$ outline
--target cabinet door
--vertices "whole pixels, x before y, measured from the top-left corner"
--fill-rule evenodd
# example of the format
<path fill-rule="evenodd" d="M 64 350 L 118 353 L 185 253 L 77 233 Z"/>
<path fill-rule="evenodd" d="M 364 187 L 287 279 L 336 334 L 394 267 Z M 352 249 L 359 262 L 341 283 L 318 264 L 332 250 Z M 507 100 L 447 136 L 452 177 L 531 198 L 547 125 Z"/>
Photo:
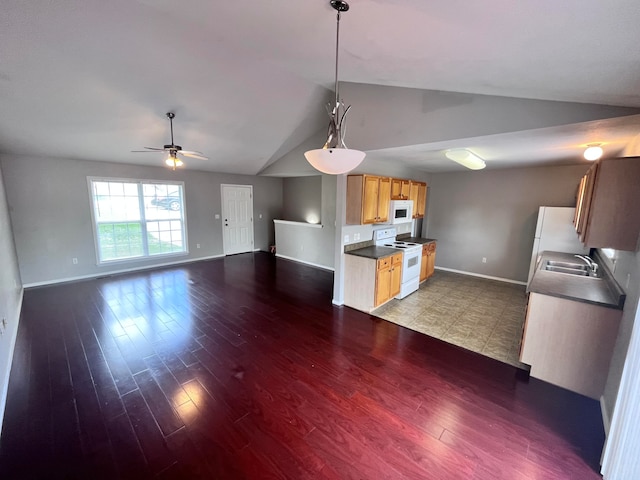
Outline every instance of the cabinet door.
<path fill-rule="evenodd" d="M 425 213 L 426 205 L 427 183 L 420 183 L 418 187 L 418 197 L 417 202 L 414 207 L 414 208 L 417 213 L 417 218 L 423 218 Z"/>
<path fill-rule="evenodd" d="M 418 200 L 419 182 L 415 182 L 411 181 L 410 184 L 409 200 L 412 200 L 414 205 L 413 210 L 413 214 L 412 218 L 419 218 L 417 208 L 418 204 Z"/>
<path fill-rule="evenodd" d="M 365 224 L 375 223 L 378 218 L 379 181 L 379 177 L 365 175 L 364 178 L 362 213 L 362 223 Z"/>
<path fill-rule="evenodd" d="M 377 271 L 376 279 L 375 298 L 375 305 L 376 307 L 382 304 L 391 298 L 391 267 L 385 267 Z"/>
<path fill-rule="evenodd" d="M 427 279 L 427 266 L 428 260 L 427 245 L 423 246 L 421 262 L 420 275 L 420 282 L 421 282 Z"/>
<path fill-rule="evenodd" d="M 429 246 L 429 250 L 427 255 L 426 278 L 427 278 L 431 277 L 434 273 L 435 269 L 435 244 L 430 244 Z"/>
<path fill-rule="evenodd" d="M 398 263 L 394 263 L 391 269 L 390 280 L 390 293 L 389 298 L 392 298 L 396 296 L 400 293 L 401 287 L 402 263 L 401 261 Z"/>
<path fill-rule="evenodd" d="M 378 193 L 377 214 L 377 222 L 387 222 L 388 220 L 390 204 L 390 200 L 391 178 L 380 178 L 379 181 Z"/>
<path fill-rule="evenodd" d="M 395 179 L 391 179 L 391 200 L 404 200 L 409 199 L 410 189 L 410 180 L 399 179 L 393 178 Z"/>

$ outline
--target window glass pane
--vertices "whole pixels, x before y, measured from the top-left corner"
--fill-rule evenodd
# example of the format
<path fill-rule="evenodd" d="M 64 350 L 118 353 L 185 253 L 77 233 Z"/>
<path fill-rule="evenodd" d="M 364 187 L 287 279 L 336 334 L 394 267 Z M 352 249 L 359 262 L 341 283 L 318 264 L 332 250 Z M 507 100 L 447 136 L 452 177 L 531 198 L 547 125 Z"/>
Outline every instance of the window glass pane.
<path fill-rule="evenodd" d="M 99 255 L 100 261 L 105 261 L 123 258 L 129 258 L 143 255 L 141 223 L 107 223 L 98 225 L 98 235 Z"/>
<path fill-rule="evenodd" d="M 186 250 L 184 242 L 184 225 L 183 188 L 181 184 L 147 183 L 133 181 L 120 181 L 94 180 L 92 184 L 93 205 L 99 261 L 102 262 L 144 256 L 181 252 Z"/>

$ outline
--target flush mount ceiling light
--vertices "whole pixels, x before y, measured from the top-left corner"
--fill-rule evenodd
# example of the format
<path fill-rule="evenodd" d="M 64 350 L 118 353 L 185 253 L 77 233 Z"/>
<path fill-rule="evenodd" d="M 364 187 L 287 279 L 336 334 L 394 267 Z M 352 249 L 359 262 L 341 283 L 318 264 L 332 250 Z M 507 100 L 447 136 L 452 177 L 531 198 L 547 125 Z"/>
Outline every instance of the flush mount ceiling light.
<path fill-rule="evenodd" d="M 464 166 L 469 169 L 474 170 L 480 170 L 485 168 L 486 164 L 484 160 L 472 152 L 466 149 L 454 149 L 445 151 L 445 156 L 450 159 Z"/>
<path fill-rule="evenodd" d="M 327 174 L 343 174 L 352 170 L 362 162 L 366 154 L 361 151 L 348 149 L 344 143 L 345 127 L 345 118 L 351 106 L 345 107 L 339 96 L 338 71 L 339 33 L 340 14 L 349 10 L 349 4 L 341 0 L 331 0 L 330 4 L 337 12 L 336 56 L 335 69 L 335 104 L 326 106 L 330 121 L 328 129 L 328 138 L 323 148 L 305 152 L 305 158 L 315 169 Z"/>
<path fill-rule="evenodd" d="M 588 145 L 583 154 L 583 155 L 586 160 L 593 161 L 597 160 L 601 158 L 603 154 L 603 150 L 600 144 L 591 144 L 593 145 Z"/>

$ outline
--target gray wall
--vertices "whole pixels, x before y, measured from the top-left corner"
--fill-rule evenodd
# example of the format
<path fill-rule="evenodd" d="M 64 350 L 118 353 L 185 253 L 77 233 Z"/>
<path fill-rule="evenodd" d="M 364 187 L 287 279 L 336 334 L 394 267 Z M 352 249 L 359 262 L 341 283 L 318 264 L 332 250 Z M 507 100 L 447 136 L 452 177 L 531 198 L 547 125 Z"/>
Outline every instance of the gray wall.
<path fill-rule="evenodd" d="M 334 268 L 336 208 L 336 176 L 324 175 L 317 177 L 310 177 L 320 179 L 320 194 L 318 198 L 320 202 L 320 222 L 323 228 L 318 228 L 300 225 L 276 224 L 276 241 L 277 255 L 280 256 L 329 269 Z M 304 202 L 308 195 L 302 188 L 288 191 L 287 197 L 289 202 Z"/>
<path fill-rule="evenodd" d="M 625 302 L 623 314 L 614 351 L 611 361 L 609 373 L 603 397 L 608 420 L 611 421 L 619 387 L 636 314 L 640 293 L 640 252 L 627 252 L 619 251 L 615 266 L 614 277 L 627 295 Z"/>
<path fill-rule="evenodd" d="M 3 168 L 21 275 L 25 285 L 49 283 L 180 261 L 208 258 L 223 255 L 221 219 L 215 219 L 215 214 L 221 214 L 221 183 L 253 185 L 255 249 L 266 250 L 274 240 L 273 219 L 280 217 L 282 205 L 282 179 L 274 178 L 213 173 L 188 170 L 172 170 L 164 168 L 89 161 L 0 155 L 0 163 Z M 97 266 L 96 261 L 87 176 L 184 181 L 189 253 L 183 256 L 130 261 L 109 265 Z M 72 265 L 72 257 L 78 258 L 78 265 Z"/>
<path fill-rule="evenodd" d="M 575 206 L 575 198 L 578 182 L 589 166 L 566 166 L 474 171 L 455 173 L 432 174 L 429 186 L 425 235 L 438 240 L 436 260 L 436 266 L 522 282 L 526 282 L 528 273 L 537 216 L 539 206 Z M 487 263 L 482 263 L 482 257 L 487 257 Z"/>
<path fill-rule="evenodd" d="M 12 355 L 18 328 L 19 317 L 22 300 L 22 284 L 19 272 L 13 234 L 5 192 L 5 187 L 2 170 L 0 166 L 0 321 L 6 320 L 6 328 L 0 323 L 0 331 L 4 331 L 0 338 L 0 430 L 5 406 Z"/>
<path fill-rule="evenodd" d="M 282 219 L 291 221 L 315 223 L 320 223 L 322 214 L 321 208 L 322 202 L 322 177 L 319 175 L 315 176 L 285 178 L 283 181 L 283 202 Z"/>

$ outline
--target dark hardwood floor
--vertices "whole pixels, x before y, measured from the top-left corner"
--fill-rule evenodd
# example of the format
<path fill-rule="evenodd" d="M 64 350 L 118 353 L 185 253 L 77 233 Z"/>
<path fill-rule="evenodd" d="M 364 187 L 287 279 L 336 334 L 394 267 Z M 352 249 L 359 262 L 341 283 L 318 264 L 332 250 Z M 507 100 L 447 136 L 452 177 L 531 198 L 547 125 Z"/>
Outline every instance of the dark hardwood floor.
<path fill-rule="evenodd" d="M 12 370 L 0 449 L 0 478 L 95 478 L 230 479 L 254 478 L 329 479 L 596 479 L 604 436 L 598 403 L 528 377 L 521 370 L 351 309 L 332 306 L 332 274 L 260 253 L 240 255 L 178 267 L 30 290 L 26 291 Z"/>

